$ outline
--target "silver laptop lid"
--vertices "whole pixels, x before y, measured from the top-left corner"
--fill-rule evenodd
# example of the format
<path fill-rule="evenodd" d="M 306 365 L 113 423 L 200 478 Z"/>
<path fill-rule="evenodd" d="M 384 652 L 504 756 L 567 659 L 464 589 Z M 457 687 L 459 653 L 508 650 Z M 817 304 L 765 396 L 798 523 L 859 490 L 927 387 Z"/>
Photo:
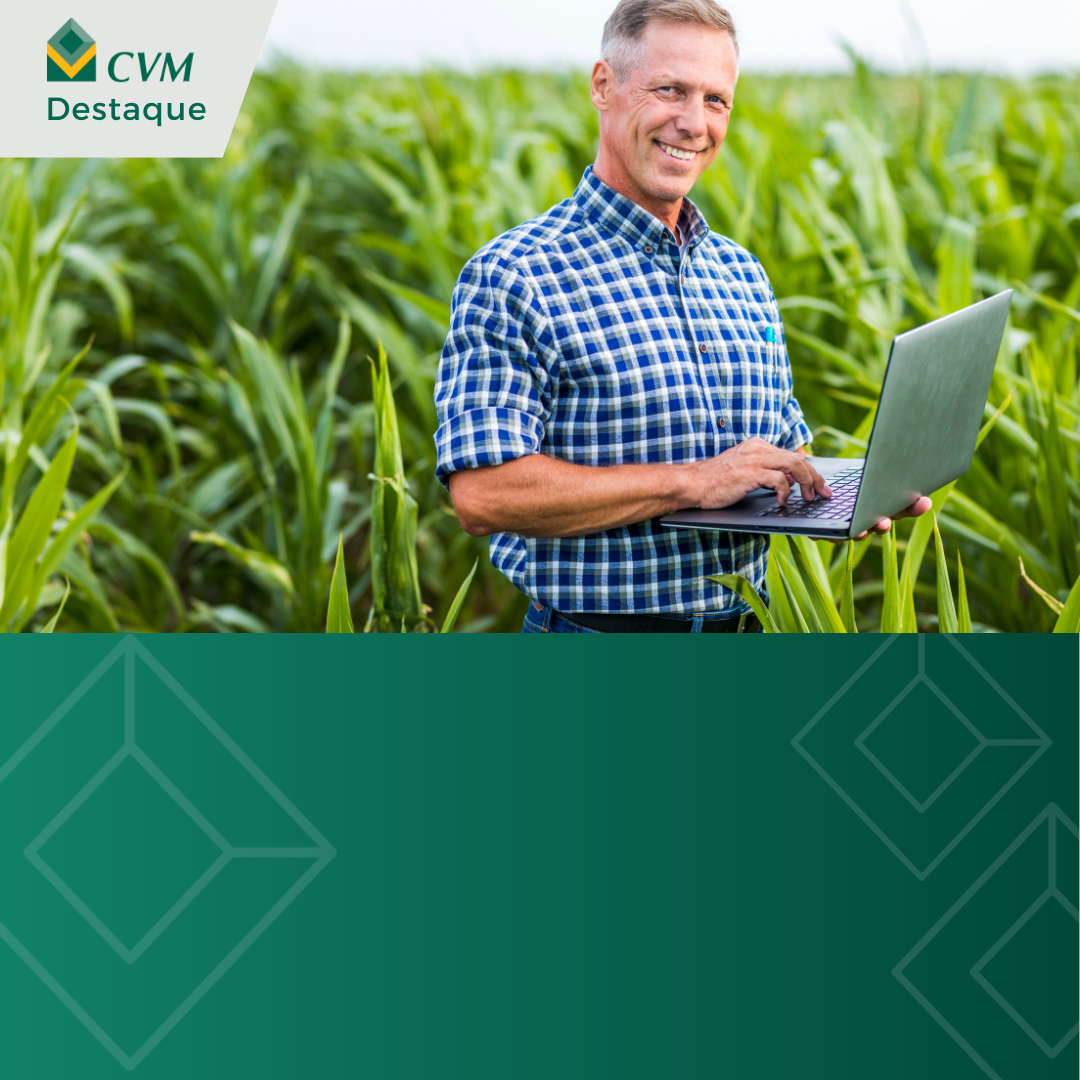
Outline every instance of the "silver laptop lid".
<path fill-rule="evenodd" d="M 853 516 L 851 535 L 857 534 L 963 475 L 969 469 L 1009 311 L 1012 291 L 1008 290 L 894 338 L 868 450 L 863 477 Z"/>

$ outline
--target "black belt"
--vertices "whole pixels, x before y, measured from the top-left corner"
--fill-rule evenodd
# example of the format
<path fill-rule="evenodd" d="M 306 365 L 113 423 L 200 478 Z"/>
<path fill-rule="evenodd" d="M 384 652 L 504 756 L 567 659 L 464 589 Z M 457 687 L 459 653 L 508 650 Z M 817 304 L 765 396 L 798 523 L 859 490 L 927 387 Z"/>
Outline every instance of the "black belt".
<path fill-rule="evenodd" d="M 654 615 L 639 614 L 560 613 L 566 619 L 591 629 L 606 633 L 690 633 L 692 626 L 691 618 L 683 617 L 666 617 Z M 739 633 L 741 620 L 743 633 L 761 633 L 761 626 L 756 616 L 750 613 L 744 617 L 738 616 L 703 621 L 701 633 Z"/>

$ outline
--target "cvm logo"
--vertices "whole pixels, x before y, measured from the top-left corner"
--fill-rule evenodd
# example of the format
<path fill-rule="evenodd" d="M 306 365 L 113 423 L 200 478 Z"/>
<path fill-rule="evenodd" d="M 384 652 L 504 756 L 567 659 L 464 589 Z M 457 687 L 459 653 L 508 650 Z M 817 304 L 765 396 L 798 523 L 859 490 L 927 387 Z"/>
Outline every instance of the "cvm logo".
<path fill-rule="evenodd" d="M 96 43 L 84 29 L 73 19 L 69 19 L 47 43 L 47 82 L 96 81 Z"/>

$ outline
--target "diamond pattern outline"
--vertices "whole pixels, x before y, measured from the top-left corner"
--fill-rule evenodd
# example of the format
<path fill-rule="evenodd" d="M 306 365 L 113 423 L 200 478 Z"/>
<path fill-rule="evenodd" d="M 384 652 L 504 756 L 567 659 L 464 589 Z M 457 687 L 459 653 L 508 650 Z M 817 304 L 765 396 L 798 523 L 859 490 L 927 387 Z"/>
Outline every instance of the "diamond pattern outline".
<path fill-rule="evenodd" d="M 1035 1030 L 990 982 L 983 973 L 983 969 L 1037 912 L 1050 900 L 1055 901 L 1080 924 L 1080 912 L 1057 887 L 1057 865 L 1056 850 L 1058 821 L 1062 820 L 1077 834 L 1077 827 L 1055 812 L 1048 818 L 1048 855 L 1047 888 L 971 969 L 970 974 L 1049 1058 L 1054 1059 L 1080 1031 L 1080 1020 L 1052 1047 Z"/>
<path fill-rule="evenodd" d="M 126 963 L 133 964 L 236 855 L 236 851 L 175 786 L 135 742 L 133 729 L 122 747 L 26 848 L 24 854 Z M 138 762 L 218 848 L 221 853 L 194 883 L 133 948 L 128 948 L 119 939 L 45 860 L 39 850 L 111 774 L 129 757 Z M 126 659 L 130 667 L 134 658 L 130 653 Z"/>
<path fill-rule="evenodd" d="M 1013 775 L 930 862 L 925 868 L 920 869 L 853 799 L 802 744 L 802 740 L 901 635 L 890 636 L 847 680 L 791 741 L 793 747 L 919 881 L 925 880 L 1052 744 L 1051 740 L 1020 706 L 959 642 L 954 635 L 943 635 L 968 663 L 1036 735 L 1033 739 L 987 740 L 960 714 L 962 719 L 981 741 L 978 746 L 925 802 L 920 811 L 918 802 L 861 743 L 886 715 L 880 716 L 855 739 L 861 751 L 872 760 L 907 800 L 921 813 L 959 776 L 984 749 L 993 746 L 1033 746 L 1035 751 Z M 925 638 L 918 635 L 919 671 L 901 697 L 914 688 L 913 684 L 923 679 L 955 713 L 959 712 L 925 675 Z M 899 703 L 894 700 L 889 709 Z"/>
<path fill-rule="evenodd" d="M 1080 828 L 1054 803 L 1050 803 L 995 860 L 905 956 L 893 969 L 892 974 L 991 1080 L 1004 1080 L 1000 1075 L 948 1021 L 944 1016 L 904 974 L 905 970 L 930 942 L 1044 821 L 1048 821 L 1048 888 L 972 969 L 971 974 L 1049 1057 L 1054 1058 L 1077 1036 L 1080 1024 L 1075 1026 L 1051 1049 L 1026 1022 L 984 978 L 980 978 L 982 968 L 1051 894 L 1056 896 L 1076 918 L 1078 912 L 1056 888 L 1056 826 L 1059 821 L 1080 840 Z"/>
<path fill-rule="evenodd" d="M 918 673 L 855 740 L 855 744 L 916 810 L 921 814 L 949 787 L 988 745 L 1015 745 L 1015 740 L 988 740 L 978 729 L 927 675 L 925 668 L 925 639 L 920 635 L 918 642 Z M 920 684 L 925 685 L 968 730 L 976 740 L 976 746 L 941 784 L 921 803 L 909 790 L 877 757 L 864 742 L 906 697 Z"/>
<path fill-rule="evenodd" d="M 189 814 L 198 812 L 135 743 L 134 658 L 139 657 L 163 682 L 314 843 L 312 848 L 232 847 L 218 834 L 223 853 L 133 950 L 128 950 L 120 943 L 120 956 L 132 964 L 232 858 L 299 858 L 315 860 L 311 866 L 257 922 L 193 990 L 134 1054 L 128 1055 L 1 921 L 0 938 L 9 946 L 100 1043 L 129 1072 L 137 1068 L 160 1043 L 312 881 L 336 855 L 336 851 L 297 808 L 161 664 L 133 635 L 126 636 L 86 677 L 0 769 L 0 784 L 122 656 L 125 663 L 125 745 L 95 777 L 100 784 L 105 778 L 100 772 L 117 767 L 124 756 L 133 755 L 167 791 Z M 40 836 L 25 850 L 26 857 L 37 864 L 30 854 L 46 842 Z M 105 940 L 116 949 L 106 929 Z M 87 913 L 73 905 L 85 919 Z M 102 933 L 91 918 L 90 925 Z M 68 804 L 71 813 L 78 808 Z"/>

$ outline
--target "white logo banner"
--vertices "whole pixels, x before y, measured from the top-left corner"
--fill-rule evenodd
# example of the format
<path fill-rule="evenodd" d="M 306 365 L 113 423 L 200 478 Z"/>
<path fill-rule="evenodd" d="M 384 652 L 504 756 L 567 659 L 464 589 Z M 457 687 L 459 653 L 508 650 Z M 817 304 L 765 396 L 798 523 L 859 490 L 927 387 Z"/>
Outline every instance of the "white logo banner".
<path fill-rule="evenodd" d="M 34 3 L 7 3 L 3 21 L 6 56 L 0 68 L 0 100 L 7 102 L 0 128 L 0 157 L 220 157 L 224 152 L 278 0 L 178 0 L 174 3 L 148 3 L 135 0 L 38 0 Z"/>

